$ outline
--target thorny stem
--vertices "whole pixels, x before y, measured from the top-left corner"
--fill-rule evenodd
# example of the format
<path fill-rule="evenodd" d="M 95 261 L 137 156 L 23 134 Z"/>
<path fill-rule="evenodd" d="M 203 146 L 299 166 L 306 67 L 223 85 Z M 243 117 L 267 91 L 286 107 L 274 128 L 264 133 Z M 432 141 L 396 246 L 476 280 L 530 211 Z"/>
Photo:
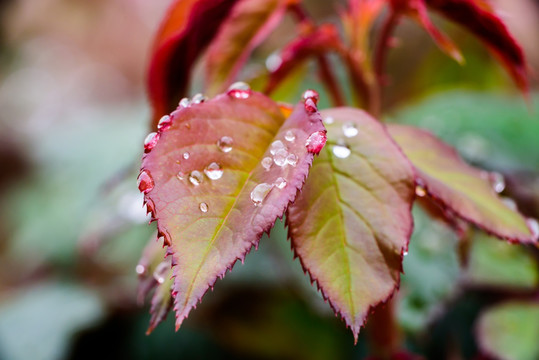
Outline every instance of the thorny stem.
<path fill-rule="evenodd" d="M 371 101 L 371 112 L 375 117 L 379 117 L 381 110 L 382 89 L 385 83 L 384 72 L 387 57 L 387 53 L 390 46 L 391 37 L 400 17 L 398 13 L 390 9 L 390 12 L 383 25 L 382 29 L 375 53 L 374 68 L 378 86 L 375 91 L 375 95 L 376 101 Z"/>

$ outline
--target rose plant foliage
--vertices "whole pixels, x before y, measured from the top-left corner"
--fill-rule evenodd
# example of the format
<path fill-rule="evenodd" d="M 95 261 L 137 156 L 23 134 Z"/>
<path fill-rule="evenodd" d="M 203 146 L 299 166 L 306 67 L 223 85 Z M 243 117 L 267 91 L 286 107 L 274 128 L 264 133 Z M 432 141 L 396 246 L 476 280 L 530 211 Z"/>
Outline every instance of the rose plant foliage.
<path fill-rule="evenodd" d="M 355 340 L 373 307 L 388 301 L 399 287 L 402 263 L 413 228 L 412 205 L 418 198 L 459 232 L 468 223 L 509 242 L 534 243 L 538 238 L 537 221 L 525 218 L 498 197 L 504 182 L 499 174 L 483 171 L 466 164 L 454 149 L 423 129 L 381 123 L 380 106 L 385 80 L 384 65 L 394 28 L 404 16 L 412 18 L 429 33 L 440 49 L 461 63 L 465 61 L 457 46 L 429 20 L 429 9 L 461 25 L 486 44 L 526 95 L 526 64 L 523 52 L 487 0 L 349 0 L 347 8 L 340 8 L 342 24 L 317 24 L 306 12 L 300 0 L 174 0 L 156 38 L 149 67 L 148 88 L 153 110 L 152 132 L 146 137 L 138 186 L 144 194 L 147 210 L 157 224 L 158 241 L 150 241 L 138 266 L 141 300 L 154 288 L 149 333 L 173 310 L 176 314 L 176 330 L 206 293 L 238 260 L 242 261 L 264 234 L 269 232 L 277 219 L 285 218 L 292 250 L 333 309 L 353 332 Z M 275 30 L 287 15 L 299 23 L 296 37 L 281 48 L 255 89 L 237 79 L 253 50 Z M 337 108 L 318 109 L 318 92 L 306 89 L 295 105 L 278 103 L 270 98 L 273 91 L 307 60 L 313 59 L 317 65 L 319 78 Z M 354 106 L 348 104 L 327 60 L 330 53 L 336 55 L 349 74 Z M 189 97 L 189 87 L 195 63 L 204 60 L 205 93 Z M 376 34 L 374 47 L 368 43 L 372 31 Z M 379 17 L 384 18 L 379 29 L 373 25 Z"/>

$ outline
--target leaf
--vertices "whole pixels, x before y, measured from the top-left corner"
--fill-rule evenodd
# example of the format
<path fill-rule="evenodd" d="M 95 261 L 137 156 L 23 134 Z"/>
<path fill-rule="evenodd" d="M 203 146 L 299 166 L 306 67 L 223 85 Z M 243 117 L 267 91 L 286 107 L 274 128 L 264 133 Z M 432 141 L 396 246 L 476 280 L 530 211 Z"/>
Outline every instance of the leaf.
<path fill-rule="evenodd" d="M 486 1 L 468 0 L 426 0 L 428 6 L 434 9 L 449 19 L 463 26 L 475 35 L 486 44 L 491 51 L 499 58 L 521 91 L 528 93 L 528 82 L 527 77 L 528 73 L 526 60 L 522 49 L 518 43 L 513 37 L 503 22 L 490 7 Z"/>
<path fill-rule="evenodd" d="M 247 60 L 249 55 L 279 24 L 285 12 L 289 0 L 244 0 L 239 2 L 231 11 L 229 16 L 222 25 L 218 34 L 208 49 L 206 67 L 206 84 L 207 92 L 211 95 L 224 90 L 233 80 Z"/>
<path fill-rule="evenodd" d="M 476 331 L 480 348 L 488 355 L 501 360 L 533 360 L 539 358 L 539 342 L 536 341 L 539 337 L 539 304 L 536 302 L 521 302 L 513 301 L 492 307 L 480 316 Z"/>
<path fill-rule="evenodd" d="M 163 22 L 154 42 L 153 50 L 148 71 L 148 91 L 153 110 L 153 121 L 155 126 L 159 118 L 175 109 L 179 99 L 187 93 L 191 72 L 194 62 L 216 35 L 221 24 L 227 17 L 232 7 L 236 4 L 237 0 L 176 0 L 170 8 L 167 16 Z"/>
<path fill-rule="evenodd" d="M 267 94 L 271 94 L 276 88 L 294 69 L 300 65 L 310 57 L 320 55 L 330 51 L 340 51 L 340 39 L 336 27 L 331 24 L 323 24 L 310 32 L 300 36 L 289 43 L 282 49 L 279 55 L 280 61 L 279 65 L 270 73 L 268 82 L 264 91 Z"/>
<path fill-rule="evenodd" d="M 407 249 L 413 225 L 411 207 L 414 196 L 414 177 L 412 167 L 389 136 L 382 125 L 363 111 L 350 108 L 335 108 L 321 112 L 326 119 L 333 118 L 333 123 L 327 124 L 329 144 L 314 162 L 308 180 L 295 202 L 289 209 L 287 218 L 292 246 L 304 268 L 317 283 L 323 295 L 351 329 L 356 339 L 368 313 L 376 305 L 387 300 L 399 285 L 403 252 Z"/>
<path fill-rule="evenodd" d="M 319 114 L 308 107 L 313 100 L 298 104 L 290 117 L 285 120 L 277 104 L 263 95 L 255 92 L 248 92 L 246 96 L 221 95 L 209 101 L 172 112 L 172 124 L 169 130 L 161 131 L 158 143 L 143 159 L 138 188 L 146 192 L 146 199 L 158 223 L 158 230 L 172 250 L 174 282 L 173 294 L 177 328 L 209 288 L 232 267 L 236 260 L 243 260 L 253 245 L 257 245 L 262 234 L 269 231 L 277 218 L 282 216 L 289 203 L 294 200 L 298 189 L 302 186 L 314 156 L 306 147 L 307 138 L 321 136 L 325 140 L 325 131 Z"/>
<path fill-rule="evenodd" d="M 457 46 L 452 42 L 450 38 L 439 30 L 431 21 L 428 15 L 426 5 L 424 0 L 391 0 L 391 4 L 394 10 L 400 13 L 406 14 L 423 27 L 435 42 L 437 46 L 449 56 L 460 64 L 464 63 L 464 59 Z"/>
<path fill-rule="evenodd" d="M 534 237 L 528 227 L 525 219 L 518 213 L 502 202 L 494 190 L 487 173 L 468 165 L 461 159 L 456 150 L 438 139 L 428 131 L 409 126 L 392 124 L 388 126 L 389 132 L 415 167 L 419 184 L 425 189 L 420 189 L 463 219 L 473 223 L 485 231 L 498 237 L 514 242 L 535 242 Z"/>

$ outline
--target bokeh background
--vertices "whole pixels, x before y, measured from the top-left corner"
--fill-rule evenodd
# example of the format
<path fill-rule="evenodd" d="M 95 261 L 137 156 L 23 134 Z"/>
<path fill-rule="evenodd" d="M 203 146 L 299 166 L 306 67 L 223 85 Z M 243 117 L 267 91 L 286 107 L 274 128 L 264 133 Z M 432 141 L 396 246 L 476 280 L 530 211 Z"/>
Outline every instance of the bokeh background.
<path fill-rule="evenodd" d="M 144 335 L 149 320 L 148 305 L 137 304 L 135 267 L 146 242 L 154 235 L 144 211 L 135 182 L 144 138 L 149 129 L 150 110 L 145 91 L 145 68 L 149 61 L 152 37 L 171 0 L 3 0 L 0 9 L 0 360 L 99 359 L 361 359 L 370 352 L 364 330 L 356 347 L 351 334 L 309 283 L 297 260 L 293 260 L 283 223 L 277 223 L 269 238 L 263 238 L 259 250 L 250 254 L 243 265 L 239 264 L 206 297 L 176 334 L 172 315 L 150 336 Z M 526 103 L 502 68 L 475 38 L 433 14 L 433 19 L 453 37 L 467 60 L 463 68 L 442 54 L 416 24 L 405 20 L 397 30 L 398 47 L 391 52 L 387 69 L 391 77 L 384 105 L 386 120 L 418 125 L 429 129 L 453 145 L 470 163 L 505 174 L 507 185 L 503 195 L 515 198 L 518 208 L 528 216 L 539 218 L 539 97 L 537 77 L 533 78 L 530 100 Z M 446 225 L 429 219 L 420 208 L 414 209 L 416 227 L 404 265 L 405 276 L 397 299 L 398 319 L 406 349 L 430 359 L 484 359 L 485 340 L 477 338 L 479 323 L 498 330 L 491 336 L 504 358 L 530 360 L 539 358 L 538 336 L 539 260 L 537 249 L 508 244 L 477 232 L 469 246 L 467 267 L 462 266 L 462 245 Z M 539 3 L 532 0 L 495 0 L 495 4 L 527 54 L 532 71 L 539 69 Z M 305 87 L 320 90 L 322 108 L 330 105 L 309 64 L 299 69 L 275 95 L 278 100 L 296 102 Z M 252 63 L 245 70 L 245 78 L 263 71 L 266 58 L 295 33 L 289 18 L 254 55 Z M 334 7 L 345 2 L 307 1 L 307 8 L 319 20 L 339 22 Z M 192 93 L 202 88 L 202 66 L 197 67 Z M 331 57 L 341 81 L 346 83 L 346 72 Z M 535 312 L 521 310 L 530 303 Z"/>

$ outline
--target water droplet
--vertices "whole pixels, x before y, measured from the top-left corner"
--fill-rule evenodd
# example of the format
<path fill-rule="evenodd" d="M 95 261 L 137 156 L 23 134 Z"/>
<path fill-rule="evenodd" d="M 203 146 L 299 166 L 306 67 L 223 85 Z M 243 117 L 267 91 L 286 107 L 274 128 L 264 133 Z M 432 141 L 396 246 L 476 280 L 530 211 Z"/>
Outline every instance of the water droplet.
<path fill-rule="evenodd" d="M 184 172 L 180 171 L 179 171 L 176 176 L 179 180 L 183 181 L 185 179 L 186 175 Z"/>
<path fill-rule="evenodd" d="M 217 180 L 221 178 L 223 174 L 223 171 L 219 164 L 215 163 L 217 162 L 211 162 L 204 170 L 205 175 L 212 180 Z"/>
<path fill-rule="evenodd" d="M 289 154 L 286 158 L 286 162 L 291 165 L 294 166 L 296 166 L 297 162 L 297 156 L 294 154 Z"/>
<path fill-rule="evenodd" d="M 293 131 L 289 130 L 288 130 L 285 135 L 285 139 L 290 142 L 293 142 L 295 139 L 295 135 Z"/>
<path fill-rule="evenodd" d="M 203 181 L 203 177 L 202 173 L 196 170 L 195 170 L 191 172 L 189 176 L 189 180 L 192 184 L 196 186 L 200 185 Z"/>
<path fill-rule="evenodd" d="M 497 172 L 493 172 L 489 174 L 489 180 L 491 184 L 492 187 L 496 193 L 501 193 L 505 188 L 505 181 L 503 175 Z"/>
<path fill-rule="evenodd" d="M 226 153 L 230 152 L 232 149 L 233 142 L 233 138 L 228 136 L 223 136 L 218 140 L 217 145 L 220 150 Z"/>
<path fill-rule="evenodd" d="M 271 190 L 273 187 L 273 185 L 265 183 L 261 183 L 256 186 L 252 191 L 250 195 L 251 199 L 255 205 L 255 206 L 259 206 Z"/>
<path fill-rule="evenodd" d="M 185 97 L 180 100 L 179 105 L 180 108 L 186 108 L 190 107 L 191 103 L 191 101 L 187 98 Z"/>
<path fill-rule="evenodd" d="M 275 140 L 271 145 L 270 149 L 270 153 L 273 155 L 275 155 L 278 150 L 282 149 L 286 150 L 286 147 L 281 140 Z"/>
<path fill-rule="evenodd" d="M 282 177 L 280 177 L 275 180 L 274 185 L 275 186 L 279 189 L 283 189 L 287 184 L 287 180 Z"/>
<path fill-rule="evenodd" d="M 203 202 L 199 204 L 199 209 L 204 213 L 208 212 L 208 205 L 205 203 Z"/>
<path fill-rule="evenodd" d="M 241 99 L 245 99 L 249 98 L 251 94 L 251 89 L 250 87 L 247 83 L 239 81 L 241 82 L 236 82 L 231 85 L 228 89 L 227 94 L 232 97 L 234 98 Z"/>
<path fill-rule="evenodd" d="M 343 123 L 342 129 L 345 136 L 350 138 L 355 136 L 358 134 L 358 130 L 354 122 L 348 122 L 344 124 Z"/>
<path fill-rule="evenodd" d="M 196 93 L 191 100 L 191 103 L 194 104 L 199 104 L 204 102 L 208 99 L 202 94 L 200 93 Z"/>
<path fill-rule="evenodd" d="M 318 112 L 317 106 L 313 99 L 312 98 L 308 98 L 310 99 L 305 100 L 304 107 L 307 113 L 311 114 L 316 112 L 317 110 Z"/>
<path fill-rule="evenodd" d="M 403 251 L 403 256 L 407 256 L 408 255 L 408 251 Z"/>
<path fill-rule="evenodd" d="M 426 196 L 427 193 L 424 187 L 417 185 L 415 189 L 415 192 L 418 197 L 422 197 Z"/>
<path fill-rule="evenodd" d="M 269 171 L 273 163 L 273 159 L 269 157 L 265 157 L 261 162 L 262 165 L 266 171 Z"/>
<path fill-rule="evenodd" d="M 172 118 L 168 115 L 164 115 L 159 121 L 157 126 L 158 130 L 162 131 L 162 132 L 167 130 L 171 127 L 172 123 Z"/>
<path fill-rule="evenodd" d="M 514 211 L 517 211 L 517 206 L 516 202 L 512 199 L 507 197 L 502 197 L 501 199 L 504 204 L 510 209 Z"/>
<path fill-rule="evenodd" d="M 334 118 L 330 116 L 328 116 L 324 118 L 323 121 L 325 124 L 329 125 L 334 123 Z"/>
<path fill-rule="evenodd" d="M 153 274 L 154 279 L 160 284 L 164 283 L 166 274 L 167 274 L 170 268 L 170 264 L 169 263 L 164 261 L 159 264 L 156 268 Z"/>
<path fill-rule="evenodd" d="M 157 144 L 158 141 L 160 137 L 159 133 L 153 132 L 149 134 L 148 134 L 144 141 L 144 152 L 147 153 L 151 151 Z"/>
<path fill-rule="evenodd" d="M 275 153 L 273 159 L 276 165 L 283 167 L 287 162 L 287 159 L 288 153 L 286 149 L 278 149 Z"/>
<path fill-rule="evenodd" d="M 317 104 L 319 99 L 319 95 L 317 91 L 310 89 L 308 90 L 306 90 L 303 94 L 303 98 L 305 101 L 309 99 L 312 99 L 315 105 Z"/>
<path fill-rule="evenodd" d="M 333 146 L 332 151 L 335 156 L 342 159 L 346 158 L 351 155 L 351 151 L 350 149 L 344 142 L 340 141 L 335 145 Z"/>
<path fill-rule="evenodd" d="M 532 233 L 532 237 L 533 241 L 535 241 L 539 240 L 539 223 L 536 219 L 532 218 L 527 218 L 526 221 L 526 223 L 531 233 Z"/>
<path fill-rule="evenodd" d="M 154 183 L 153 179 L 148 171 L 144 170 L 139 174 L 137 181 L 138 183 L 138 187 L 139 191 L 145 194 L 149 193 L 154 187 Z"/>
<path fill-rule="evenodd" d="M 282 59 L 280 55 L 276 52 L 268 56 L 265 62 L 266 68 L 271 72 L 272 72 L 278 69 L 282 63 Z"/>
<path fill-rule="evenodd" d="M 319 131 L 312 133 L 307 140 L 305 145 L 308 151 L 312 153 L 317 154 L 321 151 L 325 144 L 327 139 L 326 134 L 324 131 Z"/>
<path fill-rule="evenodd" d="M 146 269 L 144 265 L 140 264 L 138 264 L 135 269 L 136 273 L 139 275 L 143 275 L 146 271 Z"/>

